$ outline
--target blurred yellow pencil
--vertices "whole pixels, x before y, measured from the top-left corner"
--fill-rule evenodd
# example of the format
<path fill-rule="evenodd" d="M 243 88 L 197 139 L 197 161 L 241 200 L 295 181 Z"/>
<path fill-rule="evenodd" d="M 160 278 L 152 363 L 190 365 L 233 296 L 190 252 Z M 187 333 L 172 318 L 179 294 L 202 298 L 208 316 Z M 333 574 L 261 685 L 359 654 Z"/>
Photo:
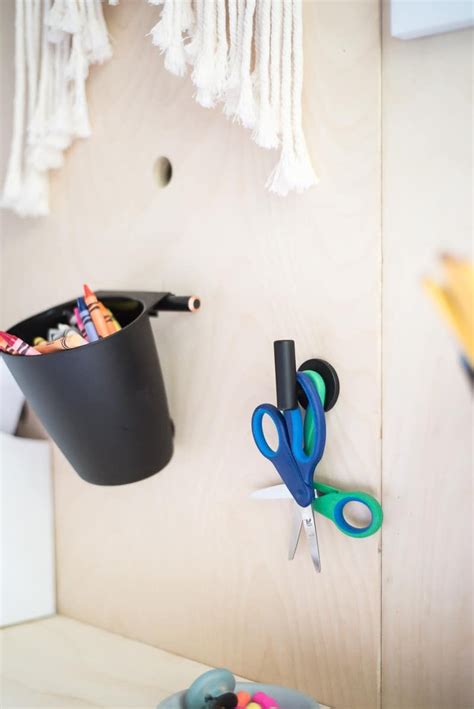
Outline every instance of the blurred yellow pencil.
<path fill-rule="evenodd" d="M 426 278 L 422 281 L 425 290 L 435 304 L 449 326 L 454 333 L 460 344 L 462 351 L 469 361 L 471 367 L 474 367 L 474 329 L 468 318 L 465 317 L 463 310 L 459 305 L 456 298 L 448 291 L 430 279 Z"/>
<path fill-rule="evenodd" d="M 441 258 L 447 281 L 446 290 L 455 304 L 456 308 L 466 327 L 470 332 L 474 331 L 474 265 L 468 261 L 457 259 L 449 255 L 445 255 Z"/>

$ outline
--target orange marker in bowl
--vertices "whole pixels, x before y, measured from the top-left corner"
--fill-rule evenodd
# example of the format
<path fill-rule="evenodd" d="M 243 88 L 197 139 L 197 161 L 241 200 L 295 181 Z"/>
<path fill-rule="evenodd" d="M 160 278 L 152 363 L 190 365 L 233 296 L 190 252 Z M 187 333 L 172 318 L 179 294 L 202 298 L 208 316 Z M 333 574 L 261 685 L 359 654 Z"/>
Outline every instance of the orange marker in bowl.
<path fill-rule="evenodd" d="M 99 303 L 94 292 L 85 283 L 84 288 L 84 299 L 89 311 L 93 323 L 100 338 L 104 338 L 108 336 L 109 332 L 107 326 L 104 316 L 101 311 Z"/>

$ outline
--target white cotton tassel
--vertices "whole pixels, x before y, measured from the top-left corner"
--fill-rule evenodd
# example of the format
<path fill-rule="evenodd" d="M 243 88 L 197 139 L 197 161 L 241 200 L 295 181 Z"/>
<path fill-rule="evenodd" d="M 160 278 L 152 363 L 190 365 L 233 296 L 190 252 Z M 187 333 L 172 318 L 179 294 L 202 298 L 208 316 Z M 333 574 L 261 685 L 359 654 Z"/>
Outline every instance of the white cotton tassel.
<path fill-rule="evenodd" d="M 281 69 L 281 89 L 280 93 L 281 103 L 280 113 L 281 119 L 281 126 L 282 148 L 279 161 L 267 181 L 267 186 L 270 191 L 285 197 L 290 190 L 294 188 L 295 178 L 294 180 L 295 157 L 292 120 L 292 88 L 291 84 L 292 68 L 292 0 L 286 0 L 283 4 L 283 25 Z"/>
<path fill-rule="evenodd" d="M 31 167 L 39 171 L 45 171 L 51 168 L 60 167 L 63 161 L 62 152 L 47 144 L 47 138 L 51 116 L 50 112 L 54 100 L 53 96 L 54 86 L 53 47 L 57 47 L 49 42 L 47 32 L 43 31 L 41 46 L 41 60 L 38 91 L 35 109 L 28 126 L 28 162 Z M 49 5 L 47 1 L 44 6 L 45 18 L 48 17 Z"/>
<path fill-rule="evenodd" d="M 269 81 L 270 65 L 270 44 L 271 0 L 259 0 L 257 16 L 257 70 L 259 90 L 259 107 L 257 121 L 253 135 L 254 140 L 259 146 L 270 149 L 278 147 L 279 141 L 277 131 L 278 126 L 276 113 L 270 102 L 270 85 Z M 281 57 L 281 51 L 278 47 L 278 56 Z"/>
<path fill-rule="evenodd" d="M 38 80 L 38 47 L 41 33 L 40 0 L 34 0 L 25 4 L 24 8 L 25 18 L 25 32 L 24 37 L 27 80 L 27 89 L 28 125 L 32 118 L 36 104 Z M 45 203 L 44 202 L 44 191 L 41 187 L 41 183 L 44 182 L 44 174 L 31 167 L 29 159 L 29 149 L 26 145 L 25 153 L 23 186 L 16 205 L 16 212 L 22 216 L 39 216 L 44 214 Z"/>
<path fill-rule="evenodd" d="M 170 43 L 165 53 L 165 68 L 171 73 L 177 76 L 183 76 L 186 72 L 186 58 L 184 48 L 182 33 L 182 13 L 185 4 L 180 0 L 168 0 L 171 4 L 172 11 Z"/>
<path fill-rule="evenodd" d="M 33 0 L 25 4 L 25 51 L 28 82 L 28 126 L 33 118 L 36 106 L 38 89 L 39 73 L 39 51 L 42 31 L 41 0 Z M 47 171 L 39 171 L 31 163 L 31 148 L 27 144 L 25 152 L 24 178 L 21 193 L 17 201 L 15 210 L 21 217 L 35 217 L 46 216 L 49 212 L 49 180 Z M 48 31 L 44 28 L 44 32 Z"/>
<path fill-rule="evenodd" d="M 16 213 L 20 216 L 25 217 L 42 217 L 49 215 L 49 177 L 47 171 L 40 171 L 31 166 L 28 166 L 22 191 L 15 208 Z"/>
<path fill-rule="evenodd" d="M 235 113 L 245 127 L 253 128 L 256 120 L 256 110 L 251 69 L 252 47 L 254 18 L 256 4 L 256 0 L 247 0 L 245 8 L 245 12 L 243 24 L 241 58 L 240 90 L 238 103 Z"/>
<path fill-rule="evenodd" d="M 71 145 L 73 131 L 69 92 L 68 91 L 68 80 L 66 74 L 66 65 L 68 61 L 70 50 L 70 36 L 68 35 L 63 43 L 54 47 L 54 89 L 52 105 L 52 114 L 49 121 L 49 129 L 46 142 L 51 147 L 61 151 L 65 150 Z"/>
<path fill-rule="evenodd" d="M 217 19 L 216 6 L 213 0 L 203 0 L 202 11 L 198 16 L 200 39 L 200 47 L 195 59 L 194 68 L 192 74 L 192 78 L 193 82 L 197 88 L 196 97 L 196 101 L 202 106 L 208 108 L 214 107 L 215 103 L 216 86 L 215 75 L 215 60 L 217 24 Z"/>
<path fill-rule="evenodd" d="M 89 64 L 98 63 L 102 63 L 112 57 L 112 51 L 104 19 L 101 0 L 79 0 L 85 9 L 84 28 L 84 46 Z"/>
<path fill-rule="evenodd" d="M 62 41 L 64 33 L 73 34 L 79 30 L 80 26 L 79 16 L 76 3 L 76 0 L 55 0 L 45 17 L 45 24 L 48 29 L 48 40 L 52 42 Z"/>
<path fill-rule="evenodd" d="M 59 45 L 53 45 L 48 42 L 48 79 L 44 86 L 44 92 L 40 94 L 43 121 L 40 124 L 40 130 L 37 130 L 36 137 L 29 152 L 29 161 L 32 166 L 40 171 L 45 171 L 49 169 L 57 169 L 62 166 L 64 161 L 63 152 L 63 143 L 53 132 L 53 124 L 56 101 L 56 51 Z"/>
<path fill-rule="evenodd" d="M 28 99 L 28 125 L 33 117 L 36 105 L 39 76 L 39 54 L 41 42 L 41 0 L 31 0 L 25 4 L 25 54 L 27 73 Z"/>
<path fill-rule="evenodd" d="M 90 136 L 91 130 L 89 120 L 85 88 L 85 83 L 88 71 L 88 62 L 82 45 L 82 41 L 79 33 L 73 36 L 72 41 L 71 53 L 68 64 L 67 75 L 71 77 L 72 122 L 73 134 L 75 137 L 84 138 Z"/>
<path fill-rule="evenodd" d="M 302 128 L 302 117 L 301 113 L 303 70 L 302 24 L 302 0 L 290 0 L 284 3 L 283 12 L 282 78 L 281 83 L 281 106 L 282 150 L 279 162 L 271 175 L 267 184 L 269 190 L 283 196 L 287 195 L 290 190 L 301 192 L 317 182 L 307 151 Z"/>
<path fill-rule="evenodd" d="M 220 99 L 225 90 L 228 66 L 227 19 L 226 6 L 226 0 L 217 0 L 217 46 L 215 56 L 215 64 L 214 87 L 216 95 Z"/>
<path fill-rule="evenodd" d="M 180 0 L 181 12 L 180 16 L 181 20 L 181 28 L 182 32 L 190 33 L 195 25 L 195 16 L 192 4 L 192 0 Z"/>
<path fill-rule="evenodd" d="M 194 0 L 194 13 L 193 24 L 188 30 L 188 35 L 190 40 L 185 46 L 185 52 L 187 61 L 189 64 L 194 65 L 197 56 L 200 50 L 202 41 L 203 18 L 204 8 L 204 0 Z"/>
<path fill-rule="evenodd" d="M 165 0 L 160 19 L 151 30 L 149 34 L 152 38 L 153 45 L 157 46 L 163 52 L 165 52 L 171 44 L 173 32 L 173 0 Z M 159 3 L 151 3 L 155 5 Z"/>
<path fill-rule="evenodd" d="M 242 56 L 242 40 L 245 12 L 245 0 L 228 0 L 229 22 L 229 47 L 228 70 L 225 88 L 223 113 L 230 118 L 235 115 L 239 99 Z"/>
<path fill-rule="evenodd" d="M 311 163 L 303 131 L 302 118 L 303 61 L 303 31 L 302 8 L 302 0 L 293 0 L 293 94 L 292 101 L 293 109 L 292 113 L 294 144 L 296 159 L 295 173 L 296 187 L 298 191 L 304 190 L 318 183 L 318 179 Z"/>
<path fill-rule="evenodd" d="M 24 11 L 23 0 L 16 0 L 15 11 L 15 86 L 13 120 L 13 136 L 1 205 L 5 207 L 14 209 L 22 187 L 22 172 L 25 116 L 25 64 L 24 41 Z"/>
<path fill-rule="evenodd" d="M 271 2 L 271 25 L 270 48 L 270 110 L 272 118 L 275 122 L 275 131 L 278 137 L 280 130 L 280 118 L 281 72 L 282 50 L 282 17 L 283 13 L 282 2 L 279 0 Z"/>

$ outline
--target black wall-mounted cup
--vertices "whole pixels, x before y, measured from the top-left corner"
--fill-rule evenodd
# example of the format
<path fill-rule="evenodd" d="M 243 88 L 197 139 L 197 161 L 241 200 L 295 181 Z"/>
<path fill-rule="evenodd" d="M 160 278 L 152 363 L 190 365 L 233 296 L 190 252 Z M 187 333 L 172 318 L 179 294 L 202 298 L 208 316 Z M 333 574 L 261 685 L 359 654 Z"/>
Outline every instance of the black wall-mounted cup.
<path fill-rule="evenodd" d="M 120 485 L 145 479 L 163 469 L 171 459 L 173 451 L 173 425 L 170 419 L 166 394 L 157 351 L 148 315 L 156 315 L 158 304 L 168 293 L 128 292 L 101 292 L 96 295 L 114 314 L 123 328 L 108 337 L 75 349 L 38 356 L 18 356 L 2 353 L 2 357 L 49 434 L 81 477 L 91 483 L 101 485 Z M 70 301 L 49 309 L 11 327 L 9 331 L 30 344 L 37 335 L 46 337 L 47 329 L 64 320 L 64 311 L 74 309 L 76 302 Z"/>

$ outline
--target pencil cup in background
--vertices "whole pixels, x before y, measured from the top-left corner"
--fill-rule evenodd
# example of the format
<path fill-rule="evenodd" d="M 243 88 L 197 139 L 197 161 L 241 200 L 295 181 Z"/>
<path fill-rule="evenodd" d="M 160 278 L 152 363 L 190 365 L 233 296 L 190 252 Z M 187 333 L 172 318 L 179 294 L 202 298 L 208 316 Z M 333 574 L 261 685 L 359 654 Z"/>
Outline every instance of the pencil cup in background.
<path fill-rule="evenodd" d="M 171 459 L 173 451 L 173 429 L 157 350 L 148 316 L 157 314 L 161 303 L 166 304 L 170 293 L 98 292 L 97 296 L 114 314 L 122 328 L 102 339 L 71 350 L 35 357 L 1 355 L 46 429 L 78 474 L 88 482 L 101 485 L 119 485 L 142 480 L 162 470 Z M 10 328 L 10 332 L 26 342 L 30 342 L 58 321 L 64 310 L 73 310 L 77 302 L 71 301 L 49 309 Z M 187 302 L 171 309 L 189 310 Z"/>

